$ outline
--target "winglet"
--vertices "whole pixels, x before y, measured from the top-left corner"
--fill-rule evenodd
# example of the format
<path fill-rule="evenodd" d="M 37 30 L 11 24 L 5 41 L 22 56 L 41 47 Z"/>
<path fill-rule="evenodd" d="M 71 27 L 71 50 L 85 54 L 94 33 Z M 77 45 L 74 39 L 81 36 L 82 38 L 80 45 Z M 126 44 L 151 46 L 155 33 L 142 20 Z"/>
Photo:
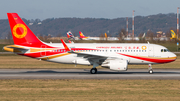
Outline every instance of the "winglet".
<path fill-rule="evenodd" d="M 71 51 L 62 38 L 61 41 L 66 51 Z"/>

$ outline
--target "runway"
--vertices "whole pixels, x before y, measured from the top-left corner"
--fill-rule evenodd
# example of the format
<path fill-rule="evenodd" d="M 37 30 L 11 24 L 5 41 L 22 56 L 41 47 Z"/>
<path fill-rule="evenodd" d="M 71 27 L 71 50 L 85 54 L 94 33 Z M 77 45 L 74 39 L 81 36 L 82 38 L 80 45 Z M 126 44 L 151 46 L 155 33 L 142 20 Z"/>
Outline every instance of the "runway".
<path fill-rule="evenodd" d="M 148 69 L 130 69 L 127 71 L 122 72 L 112 71 L 108 69 L 98 69 L 98 70 L 97 74 L 90 74 L 90 69 L 0 69 L 0 79 L 176 79 L 180 80 L 180 69 L 153 69 L 154 73 L 153 74 L 149 74 L 148 71 Z"/>

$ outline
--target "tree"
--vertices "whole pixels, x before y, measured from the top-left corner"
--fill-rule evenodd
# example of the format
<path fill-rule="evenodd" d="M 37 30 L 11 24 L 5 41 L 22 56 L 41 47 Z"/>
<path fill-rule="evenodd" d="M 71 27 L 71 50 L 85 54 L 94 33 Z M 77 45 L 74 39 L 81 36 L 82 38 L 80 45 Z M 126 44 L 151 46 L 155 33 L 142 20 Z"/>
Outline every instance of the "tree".
<path fill-rule="evenodd" d="M 128 36 L 126 34 L 126 33 L 125 29 L 121 29 L 121 31 L 119 33 L 119 40 L 124 40 L 124 37 Z"/>
<path fill-rule="evenodd" d="M 148 30 L 147 33 L 147 37 L 151 40 L 153 40 L 154 33 L 150 30 Z"/>

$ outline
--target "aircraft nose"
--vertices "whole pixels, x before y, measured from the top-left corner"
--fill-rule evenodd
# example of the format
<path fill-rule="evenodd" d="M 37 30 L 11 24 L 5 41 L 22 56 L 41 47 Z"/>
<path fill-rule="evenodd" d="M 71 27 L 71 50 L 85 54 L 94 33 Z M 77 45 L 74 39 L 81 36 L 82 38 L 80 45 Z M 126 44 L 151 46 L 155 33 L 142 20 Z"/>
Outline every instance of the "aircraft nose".
<path fill-rule="evenodd" d="M 177 55 L 174 53 L 172 53 L 171 56 L 173 58 L 176 60 L 177 59 Z"/>

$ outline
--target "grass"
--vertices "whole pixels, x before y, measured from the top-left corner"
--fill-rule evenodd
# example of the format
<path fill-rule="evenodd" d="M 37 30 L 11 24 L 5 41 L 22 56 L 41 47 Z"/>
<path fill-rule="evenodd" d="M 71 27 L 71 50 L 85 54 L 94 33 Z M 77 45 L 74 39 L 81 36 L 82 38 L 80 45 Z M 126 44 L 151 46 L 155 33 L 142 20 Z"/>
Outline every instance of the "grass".
<path fill-rule="evenodd" d="M 32 69 L 37 68 L 90 68 L 88 69 L 92 68 L 92 66 L 88 66 L 80 65 L 75 66 L 74 64 L 64 64 L 54 63 L 52 62 L 42 61 L 35 59 L 27 57 L 16 55 L 13 54 L 9 55 L 3 54 L 5 55 L 0 55 L 0 66 L 1 70 L 3 68 L 28 68 Z M 178 55 L 177 60 L 173 62 L 164 64 L 153 65 L 152 67 L 155 68 L 180 68 L 180 55 Z M 128 68 L 146 68 L 144 69 L 148 68 L 148 65 L 128 65 Z M 99 66 L 98 68 L 103 68 Z"/>
<path fill-rule="evenodd" d="M 3 47 L 9 44 L 0 44 L 0 52 L 8 52 L 4 50 L 3 51 Z"/>
<path fill-rule="evenodd" d="M 63 100 L 73 100 L 77 101 L 78 100 L 89 101 L 96 100 L 94 101 L 101 100 L 110 100 L 117 101 L 115 100 L 132 101 L 138 101 L 142 100 L 151 101 L 179 101 L 180 99 L 180 80 L 0 80 L 0 100 L 7 100 L 5 101 L 13 100 L 17 101 L 18 100 L 22 100 L 20 101 L 27 100 L 31 101 L 34 100 L 42 101 Z"/>

